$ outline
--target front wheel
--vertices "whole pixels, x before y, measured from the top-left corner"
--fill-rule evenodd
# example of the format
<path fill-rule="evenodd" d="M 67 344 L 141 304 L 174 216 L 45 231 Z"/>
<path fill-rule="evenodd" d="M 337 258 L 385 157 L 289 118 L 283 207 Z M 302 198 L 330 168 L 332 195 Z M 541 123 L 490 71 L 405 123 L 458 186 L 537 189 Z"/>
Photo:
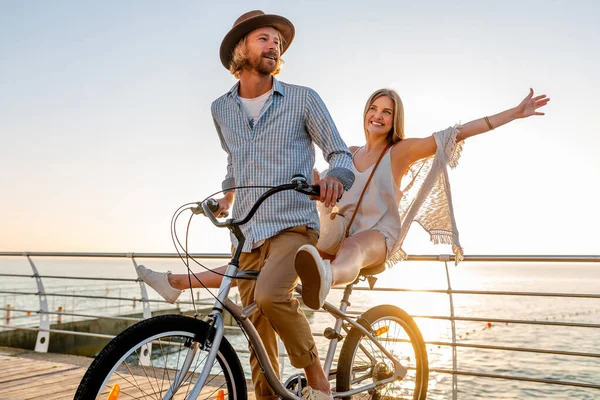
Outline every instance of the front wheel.
<path fill-rule="evenodd" d="M 209 325 L 196 319 L 179 315 L 162 315 L 139 322 L 116 336 L 97 356 L 84 375 L 75 395 L 74 400 L 105 399 L 109 398 L 130 399 L 138 398 L 149 399 L 187 399 L 203 368 L 212 342 L 207 336 Z M 240 361 L 229 343 L 224 337 L 220 344 L 216 359 L 198 399 L 212 399 L 247 400 L 246 382 Z M 112 390 L 113 397 L 108 397 Z"/>
<path fill-rule="evenodd" d="M 399 360 L 402 365 L 408 369 L 407 375 L 402 379 L 380 386 L 373 390 L 356 394 L 352 398 L 362 400 L 401 399 L 425 400 L 427 395 L 428 377 L 429 373 L 426 347 L 420 331 L 411 316 L 401 309 L 390 305 L 381 305 L 370 309 L 361 316 L 370 326 L 379 343 L 390 353 Z M 357 328 L 352 328 L 344 342 L 339 358 L 336 379 L 336 392 L 342 392 L 352 390 L 383 379 L 393 368 L 393 363 L 370 339 L 366 337 Z"/>

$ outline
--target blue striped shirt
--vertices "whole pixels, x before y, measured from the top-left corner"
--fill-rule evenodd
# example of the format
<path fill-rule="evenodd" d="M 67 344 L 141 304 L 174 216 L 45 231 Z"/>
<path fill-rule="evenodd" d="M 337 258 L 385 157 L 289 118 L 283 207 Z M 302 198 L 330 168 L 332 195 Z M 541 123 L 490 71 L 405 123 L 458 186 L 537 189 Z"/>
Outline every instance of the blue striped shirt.
<path fill-rule="evenodd" d="M 351 171 L 352 157 L 323 102 L 315 91 L 309 88 L 283 83 L 273 78 L 273 93 L 266 101 L 253 127 L 249 123 L 238 93 L 239 82 L 228 92 L 213 102 L 211 109 L 215 125 L 223 148 L 227 154 L 227 173 L 222 185 L 224 190 L 238 186 L 275 186 L 290 182 L 294 175 L 301 174 L 312 180 L 315 157 L 313 142 L 322 149 L 324 158 L 330 165 L 330 174 L 340 178 L 347 190 L 352 184 L 354 176 Z M 315 204 L 309 197 L 294 191 L 285 191 L 274 195 L 264 202 L 250 222 L 240 228 L 247 239 L 242 251 L 250 252 L 253 244 L 273 236 L 290 227 L 305 225 L 318 231 L 319 219 Z M 235 219 L 244 217 L 261 194 L 268 190 L 263 188 L 237 189 L 232 215 Z M 236 240 L 232 235 L 232 244 L 237 245 Z"/>

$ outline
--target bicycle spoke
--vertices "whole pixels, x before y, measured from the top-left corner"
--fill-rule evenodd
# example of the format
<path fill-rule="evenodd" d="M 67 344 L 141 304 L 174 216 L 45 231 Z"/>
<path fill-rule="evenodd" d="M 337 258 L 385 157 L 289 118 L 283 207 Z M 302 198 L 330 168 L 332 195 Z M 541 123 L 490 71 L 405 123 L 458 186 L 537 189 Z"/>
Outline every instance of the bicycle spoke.
<path fill-rule="evenodd" d="M 156 369 L 154 366 L 152 359 L 151 349 L 149 345 L 147 343 L 145 349 L 149 352 L 149 358 L 152 369 L 153 375 L 154 373 L 154 378 L 156 382 L 156 383 L 158 387 L 158 379 L 156 376 Z M 162 393 L 162 390 L 160 390 L 159 393 Z"/>
<path fill-rule="evenodd" d="M 163 369 L 163 375 L 161 379 L 161 394 L 163 391 L 163 386 L 165 373 L 166 371 L 168 381 L 170 382 L 170 378 L 169 373 L 167 366 L 168 354 L 165 356 L 162 339 L 158 341 L 162 357 L 164 360 L 165 365 Z"/>
<path fill-rule="evenodd" d="M 134 383 L 132 385 L 131 381 L 129 381 L 119 374 L 117 375 L 124 379 L 130 384 L 135 387 L 139 389 L 144 395 L 144 399 L 146 396 L 146 395 L 150 396 L 150 394 L 147 394 L 142 388 L 141 390 L 141 386 L 137 381 L 136 377 L 130 369 L 128 364 L 126 363 L 125 362 L 125 366 L 129 372 L 130 375 L 133 379 Z"/>
<path fill-rule="evenodd" d="M 137 388 L 141 391 L 145 398 L 146 395 L 150 395 L 145 392 L 137 382 L 134 375 L 130 373 L 130 374 L 133 378 L 135 383 L 133 383 L 124 376 L 117 372 L 115 372 L 115 375 L 122 379 L 130 385 Z M 111 387 L 107 385 L 107 386 L 110 391 Z"/>
<path fill-rule="evenodd" d="M 226 382 L 223 383 L 210 393 L 209 392 L 205 398 L 207 398 L 211 397 L 216 393 L 225 385 L 226 385 Z M 207 386 L 216 379 L 218 375 L 213 373 L 212 378 L 206 380 L 208 381 L 205 384 L 205 386 Z M 215 364 L 213 362 L 213 368 Z"/>
<path fill-rule="evenodd" d="M 142 368 L 142 372 L 143 371 L 146 378 L 149 383 L 151 388 L 154 393 L 155 398 L 158 399 L 158 395 L 155 390 L 151 380 L 146 371 L 146 369 L 142 362 L 141 361 L 139 354 L 139 352 L 142 350 L 140 349 L 136 349 L 136 351 L 134 351 L 134 353 L 138 359 L 138 366 L 139 364 Z"/>
<path fill-rule="evenodd" d="M 196 363 L 196 364 L 193 370 L 187 376 L 182 383 L 182 386 L 188 379 L 189 377 L 190 381 L 188 385 L 187 386 L 186 393 L 184 398 L 186 398 L 189 393 L 189 391 L 193 386 L 191 382 L 191 380 L 193 376 L 193 374 L 195 374 L 198 368 L 202 363 L 197 358 Z M 208 353 L 207 356 L 201 361 L 205 361 L 208 356 Z"/>
<path fill-rule="evenodd" d="M 189 378 L 190 382 L 187 386 L 186 393 L 185 397 L 187 397 L 189 391 L 193 386 L 192 382 L 191 381 L 193 377 L 197 372 L 198 368 L 205 362 L 208 357 L 208 351 L 202 360 L 201 361 L 199 356 L 196 360 L 196 362 L 194 368 L 190 371 L 188 368 L 188 372 L 184 378 L 184 379 L 181 384 L 183 386 Z M 208 383 L 208 380 L 205 384 L 205 387 Z M 212 371 L 212 366 L 211 369 Z"/>

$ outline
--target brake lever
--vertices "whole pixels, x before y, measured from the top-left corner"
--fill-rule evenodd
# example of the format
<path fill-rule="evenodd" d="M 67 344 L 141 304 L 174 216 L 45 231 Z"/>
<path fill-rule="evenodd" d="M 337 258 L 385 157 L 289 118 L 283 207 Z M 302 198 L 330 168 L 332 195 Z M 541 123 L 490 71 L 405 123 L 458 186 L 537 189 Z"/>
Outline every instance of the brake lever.
<path fill-rule="evenodd" d="M 208 207 L 211 212 L 212 213 L 217 210 L 219 206 L 217 201 L 213 199 L 208 199 L 207 201 Z M 191 210 L 193 214 L 198 215 L 200 214 L 205 215 L 205 213 L 202 206 L 202 203 L 198 203 L 197 207 L 192 207 Z M 227 210 L 223 210 L 217 217 L 218 218 L 226 218 L 229 216 L 229 212 Z"/>

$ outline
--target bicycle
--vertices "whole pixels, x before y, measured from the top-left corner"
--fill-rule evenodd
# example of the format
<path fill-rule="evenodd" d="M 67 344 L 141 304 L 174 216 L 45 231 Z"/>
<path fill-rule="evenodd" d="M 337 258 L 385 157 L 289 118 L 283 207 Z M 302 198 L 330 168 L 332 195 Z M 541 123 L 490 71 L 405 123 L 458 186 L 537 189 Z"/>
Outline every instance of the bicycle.
<path fill-rule="evenodd" d="M 318 196 L 318 186 L 309 185 L 303 176 L 295 176 L 290 183 L 272 188 L 259 197 L 245 218 L 239 220 L 229 219 L 220 222 L 212 213 L 210 199 L 202 202 L 198 208 L 216 227 L 226 227 L 236 235 L 239 244 L 226 270 L 212 312 L 202 319 L 178 315 L 165 315 L 153 317 L 135 324 L 118 335 L 97 355 L 82 379 L 75 395 L 75 400 L 133 398 L 180 399 L 215 398 L 219 400 L 247 400 L 247 388 L 245 376 L 237 354 L 224 335 L 223 311 L 229 312 L 240 326 L 259 362 L 268 382 L 280 398 L 287 400 L 297 400 L 306 382 L 302 374 L 296 374 L 283 383 L 278 378 L 268 357 L 261 339 L 248 317 L 257 310 L 255 303 L 241 308 L 228 298 L 234 279 L 257 279 L 259 271 L 238 271 L 238 262 L 245 239 L 239 227 L 249 221 L 263 202 L 272 195 L 283 190 L 294 190 L 307 195 Z M 325 375 L 335 379 L 334 398 L 409 398 L 421 400 L 426 399 L 429 373 L 426 347 L 418 327 L 410 315 L 394 305 L 378 305 L 366 311 L 355 320 L 346 313 L 353 287 L 359 280 L 368 279 L 372 290 L 377 275 L 385 266 L 363 269 L 355 282 L 345 287 L 339 309 L 327 301 L 322 308 L 335 318 L 335 327 L 325 329 L 324 336 L 330 341 L 324 365 Z M 337 344 L 343 341 L 336 370 L 332 369 Z M 301 284 L 296 287 L 297 295 L 301 295 Z"/>

